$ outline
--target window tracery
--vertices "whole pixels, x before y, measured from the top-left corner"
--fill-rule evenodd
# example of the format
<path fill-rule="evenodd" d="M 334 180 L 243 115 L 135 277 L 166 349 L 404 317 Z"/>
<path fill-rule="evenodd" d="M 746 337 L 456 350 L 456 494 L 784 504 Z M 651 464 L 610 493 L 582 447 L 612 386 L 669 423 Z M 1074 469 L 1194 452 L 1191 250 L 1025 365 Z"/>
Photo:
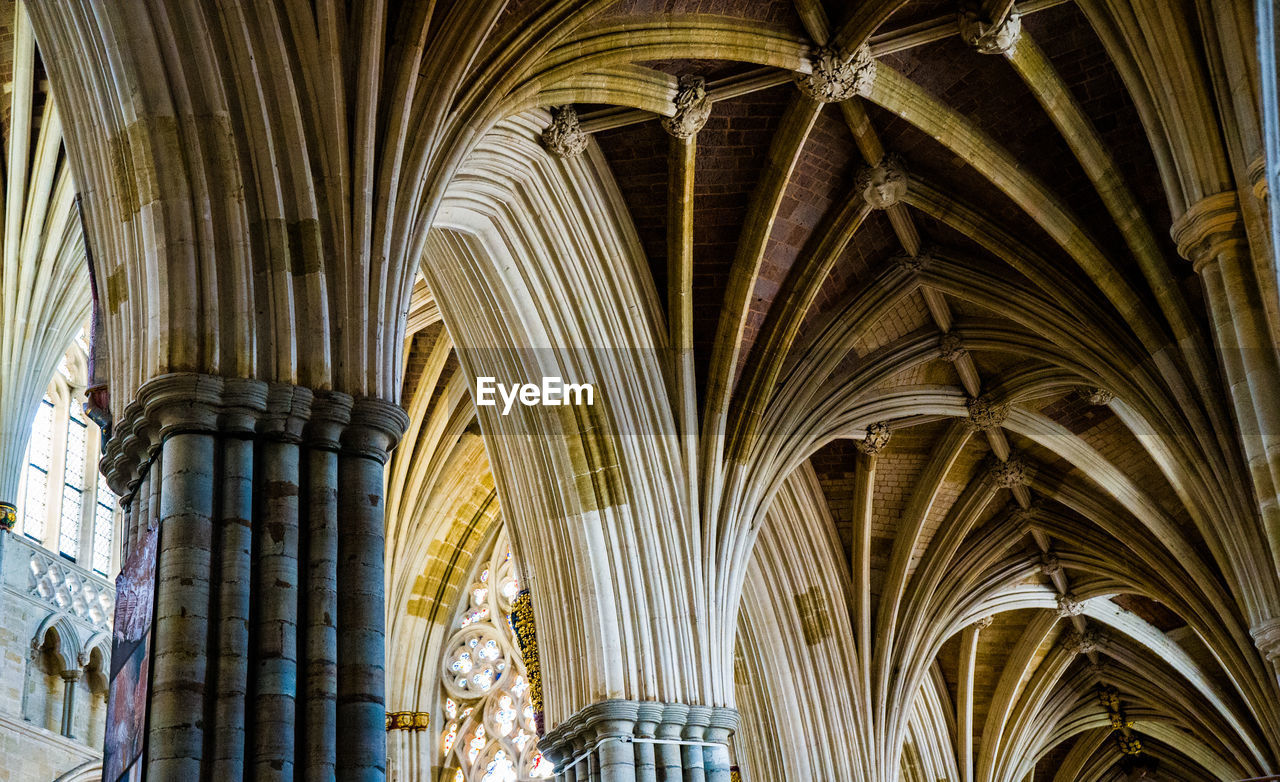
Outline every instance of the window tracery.
<path fill-rule="evenodd" d="M 466 602 L 454 624 L 454 632 L 446 642 L 441 662 L 445 724 L 440 741 L 444 781 L 453 782 L 525 782 L 553 777 L 552 764 L 537 751 L 534 709 L 530 696 L 529 677 L 512 630 L 511 612 L 520 588 L 507 536 L 503 533 L 496 538 L 490 549 L 477 559 L 479 564 L 466 595 Z"/>
<path fill-rule="evenodd" d="M 99 475 L 97 465 L 100 449 L 100 428 L 83 412 L 82 401 L 87 375 L 85 337 L 83 332 L 67 350 L 38 408 L 33 422 L 19 500 L 21 523 L 20 532 L 63 558 L 108 577 L 112 568 L 116 498 Z"/>

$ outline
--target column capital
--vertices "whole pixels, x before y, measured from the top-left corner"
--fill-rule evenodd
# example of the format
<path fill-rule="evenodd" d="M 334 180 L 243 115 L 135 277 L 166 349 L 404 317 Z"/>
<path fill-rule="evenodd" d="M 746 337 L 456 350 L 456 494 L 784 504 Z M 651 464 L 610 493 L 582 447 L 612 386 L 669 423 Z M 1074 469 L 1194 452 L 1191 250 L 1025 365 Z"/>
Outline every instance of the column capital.
<path fill-rule="evenodd" d="M 718 731 L 727 730 L 730 734 L 736 733 L 740 726 L 741 722 L 741 716 L 737 709 L 725 707 L 713 708 L 708 726 L 710 730 Z"/>
<path fill-rule="evenodd" d="M 1214 260 L 1225 250 L 1243 248 L 1245 241 L 1244 230 L 1237 191 L 1224 191 L 1204 198 L 1191 205 L 1172 225 L 1171 234 L 1180 256 L 1192 262 L 1194 271 L 1199 272 L 1204 265 Z"/>
<path fill-rule="evenodd" d="M 1267 174 L 1267 162 L 1264 154 L 1253 161 L 1246 169 L 1246 175 L 1250 182 L 1252 191 L 1257 199 L 1265 203 L 1269 200 L 1269 184 Z"/>
<path fill-rule="evenodd" d="M 259 431 L 270 439 L 293 443 L 301 443 L 303 429 L 311 414 L 313 393 L 309 388 L 283 383 L 270 383 L 268 387 L 267 403 L 259 425 Z"/>
<path fill-rule="evenodd" d="M 1259 623 L 1249 630 L 1258 649 L 1267 660 L 1280 664 L 1280 618 L 1273 618 Z"/>
<path fill-rule="evenodd" d="M 225 381 L 220 377 L 196 373 L 171 373 L 154 378 L 139 388 L 138 401 L 142 408 L 142 417 L 135 429 L 140 432 L 158 428 L 155 433 L 162 439 L 174 433 L 187 432 L 212 432 L 218 429 L 218 409 L 222 403 Z"/>
<path fill-rule="evenodd" d="M 692 741 L 724 746 L 740 725 L 740 715 L 734 708 L 616 699 L 610 699 L 586 706 L 545 734 L 539 741 L 539 750 L 559 768 L 585 752 L 592 751 L 601 739 L 613 738 L 632 743 L 636 737 L 648 739 L 647 744 L 666 744 Z"/>
<path fill-rule="evenodd" d="M 221 404 L 222 418 L 222 431 L 250 436 L 257 430 L 258 421 L 268 406 L 269 384 L 263 381 L 244 378 L 228 378 L 224 380 Z"/>
<path fill-rule="evenodd" d="M 0 502 L 0 531 L 12 531 L 16 525 L 17 519 L 16 505 L 10 502 Z"/>
<path fill-rule="evenodd" d="M 372 397 L 354 398 L 350 416 L 350 421 L 340 438 L 342 449 L 345 453 L 371 458 L 381 463 L 385 463 L 393 449 L 409 425 L 408 414 L 399 405 Z"/>
<path fill-rule="evenodd" d="M 351 420 L 354 398 L 346 393 L 322 390 L 315 392 L 311 407 L 311 414 L 304 435 L 307 442 L 311 447 L 332 451 L 339 451 L 341 434 Z"/>

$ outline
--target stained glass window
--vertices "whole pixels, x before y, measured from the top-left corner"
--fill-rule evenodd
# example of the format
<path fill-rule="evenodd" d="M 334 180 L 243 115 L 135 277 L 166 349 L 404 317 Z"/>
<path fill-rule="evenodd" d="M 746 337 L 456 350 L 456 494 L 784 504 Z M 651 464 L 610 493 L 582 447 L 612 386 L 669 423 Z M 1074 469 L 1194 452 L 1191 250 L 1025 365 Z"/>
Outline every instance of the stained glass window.
<path fill-rule="evenodd" d="M 96 496 L 93 536 L 94 534 L 92 568 L 101 575 L 108 575 L 111 562 L 113 535 L 113 513 L 116 501 L 115 496 L 107 486 L 104 478 L 98 477 Z"/>
<path fill-rule="evenodd" d="M 64 479 L 59 530 L 59 552 L 73 560 L 78 556 L 80 544 L 83 506 L 83 495 L 85 488 L 85 470 L 87 435 L 87 423 L 73 413 L 68 419 L 64 468 Z"/>
<path fill-rule="evenodd" d="M 49 479 L 52 462 L 54 423 L 54 403 L 47 395 L 40 404 L 33 426 L 28 452 L 28 461 L 23 524 L 24 533 L 38 541 L 43 541 L 46 534 L 46 525 Z"/>
<path fill-rule="evenodd" d="M 478 557 L 478 569 L 466 594 L 467 604 L 460 609 L 453 634 L 445 645 L 441 669 L 446 698 L 443 710 L 446 720 L 440 741 L 442 764 L 453 772 L 443 777 L 454 782 L 524 782 L 553 778 L 551 765 L 537 750 L 533 707 L 530 699 L 527 673 L 511 628 L 510 611 L 520 588 L 506 535 L 499 535 L 489 550 Z"/>
<path fill-rule="evenodd" d="M 22 486 L 20 514 L 22 531 L 30 538 L 71 560 L 104 576 L 109 576 L 113 557 L 113 528 L 116 499 L 96 470 L 101 430 L 82 410 L 86 378 L 87 331 L 83 331 L 69 347 L 36 412 L 32 425 Z"/>

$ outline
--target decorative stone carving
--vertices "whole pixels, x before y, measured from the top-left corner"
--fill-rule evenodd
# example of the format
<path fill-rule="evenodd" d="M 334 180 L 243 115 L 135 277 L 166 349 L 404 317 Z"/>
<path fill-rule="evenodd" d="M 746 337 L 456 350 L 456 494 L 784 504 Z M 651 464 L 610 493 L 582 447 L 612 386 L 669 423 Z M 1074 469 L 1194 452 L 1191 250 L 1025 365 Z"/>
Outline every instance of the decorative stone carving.
<path fill-rule="evenodd" d="M 996 460 L 990 471 L 991 477 L 995 484 L 1001 488 L 1012 489 L 1018 486 L 1026 485 L 1029 481 L 1029 469 L 1025 462 L 1012 454 L 1007 460 L 1003 461 Z"/>
<path fill-rule="evenodd" d="M 959 336 L 951 332 L 947 332 L 941 336 L 939 343 L 940 358 L 949 363 L 953 363 L 967 354 L 967 349 L 963 346 L 963 342 Z"/>
<path fill-rule="evenodd" d="M 1084 654 L 1098 650 L 1104 646 L 1107 640 L 1105 635 L 1092 628 L 1088 628 L 1083 632 L 1072 631 L 1063 636 L 1063 645 L 1066 649 L 1074 654 Z"/>
<path fill-rule="evenodd" d="M 88 574 L 72 564 L 59 560 L 33 549 L 29 557 L 28 576 L 28 594 L 99 628 L 109 627 L 115 608 L 115 594 L 109 583 L 104 580 Z"/>
<path fill-rule="evenodd" d="M 994 621 L 994 615 L 989 615 L 981 618 L 975 622 L 975 626 L 980 630 L 984 630 L 990 627 Z"/>
<path fill-rule="evenodd" d="M 429 727 L 429 713 L 422 711 L 400 711 L 386 713 L 386 731 L 399 730 L 424 731 Z"/>
<path fill-rule="evenodd" d="M 896 204 L 906 195 L 908 183 L 906 172 L 902 159 L 894 153 L 886 153 L 875 166 L 863 168 L 857 176 L 856 185 L 858 191 L 870 206 L 877 209 L 886 209 Z"/>
<path fill-rule="evenodd" d="M 1009 403 L 997 403 L 989 395 L 983 395 L 976 398 L 970 398 L 966 404 L 969 414 L 969 423 L 972 428 L 981 431 L 987 431 L 997 428 L 1003 424 L 1008 415 Z"/>
<path fill-rule="evenodd" d="M 868 46 L 862 45 L 849 56 L 845 56 L 834 47 L 824 46 L 815 50 L 811 56 L 812 70 L 811 74 L 797 74 L 795 80 L 802 93 L 815 100 L 825 103 L 844 101 L 855 96 L 869 94 L 875 75 L 875 61 Z"/>
<path fill-rule="evenodd" d="M 855 441 L 855 447 L 862 453 L 868 455 L 876 455 L 889 443 L 891 436 L 891 431 L 887 422 L 880 422 L 867 426 L 865 437 L 861 440 Z"/>
<path fill-rule="evenodd" d="M 1105 686 L 1098 689 L 1098 695 L 1099 701 L 1108 714 L 1117 713 L 1120 709 L 1120 700 L 1118 690 L 1112 686 Z"/>
<path fill-rule="evenodd" d="M 1048 577 L 1052 577 L 1062 571 L 1062 567 L 1057 556 L 1052 552 L 1044 552 L 1040 558 L 1039 569 L 1041 574 Z"/>
<path fill-rule="evenodd" d="M 551 122 L 541 133 L 541 143 L 546 150 L 558 158 L 565 159 L 575 157 L 585 151 L 588 141 L 587 136 L 581 128 L 576 111 L 572 105 L 550 108 Z"/>
<path fill-rule="evenodd" d="M 1139 738 L 1133 735 L 1119 735 L 1117 738 L 1118 745 L 1122 753 L 1126 755 L 1137 755 L 1143 753 L 1143 747 Z"/>
<path fill-rule="evenodd" d="M 969 45 L 982 54 L 1007 54 L 1014 49 L 1020 36 L 1021 28 L 1020 14 L 1016 11 L 1010 11 L 1000 23 L 993 23 L 985 17 L 979 9 L 968 7 L 960 9 L 957 19 L 961 37 Z"/>
<path fill-rule="evenodd" d="M 1083 389 L 1090 405 L 1102 407 L 1109 405 L 1114 398 L 1114 394 L 1106 389 L 1099 387 L 1091 387 Z"/>
<path fill-rule="evenodd" d="M 1078 599 L 1070 592 L 1057 596 L 1057 615 L 1061 618 L 1067 618 L 1081 615 L 1084 610 L 1084 603 Z"/>
<path fill-rule="evenodd" d="M 676 96 L 674 100 L 675 114 L 671 117 L 662 118 L 661 123 L 665 130 L 673 136 L 683 139 L 692 137 L 702 129 L 710 115 L 712 105 L 707 93 L 705 80 L 702 76 L 684 75 L 679 78 Z"/>
<path fill-rule="evenodd" d="M 0 502 L 0 531 L 12 531 L 16 524 L 17 519 L 16 506 L 11 503 L 5 502 Z"/>
<path fill-rule="evenodd" d="M 895 256 L 891 259 L 894 264 L 905 271 L 911 273 L 919 272 L 926 268 L 931 264 L 933 257 L 930 251 L 922 249 L 914 255 L 905 253 L 901 253 Z"/>

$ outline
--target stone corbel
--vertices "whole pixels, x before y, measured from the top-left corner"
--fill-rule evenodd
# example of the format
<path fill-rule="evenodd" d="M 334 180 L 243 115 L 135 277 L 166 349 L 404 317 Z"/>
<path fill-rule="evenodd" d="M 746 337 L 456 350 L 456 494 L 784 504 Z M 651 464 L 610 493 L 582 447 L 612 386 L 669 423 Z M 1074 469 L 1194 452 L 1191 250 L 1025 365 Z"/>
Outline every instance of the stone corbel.
<path fill-rule="evenodd" d="M 887 446 L 891 438 L 891 431 L 888 422 L 879 422 L 867 426 L 864 438 L 855 442 L 855 447 L 862 453 L 869 456 L 878 454 Z"/>
<path fill-rule="evenodd" d="M 668 133 L 676 138 L 685 139 L 693 137 L 704 127 L 711 113 L 712 104 L 707 93 L 705 80 L 702 76 L 684 75 L 679 78 L 676 96 L 673 101 L 675 109 L 673 116 L 662 118 L 661 124 Z"/>
<path fill-rule="evenodd" d="M 1021 33 L 1021 25 L 1020 14 L 1015 10 L 1010 10 L 1003 19 L 991 20 L 984 15 L 980 8 L 966 4 L 957 12 L 957 22 L 961 37 L 967 44 L 981 54 L 1010 54 L 1015 49 Z"/>
<path fill-rule="evenodd" d="M 578 157 L 585 151 L 588 141 L 587 135 L 581 128 L 576 110 L 572 105 L 550 108 L 551 122 L 543 131 L 540 138 L 543 147 L 554 156 L 561 159 Z"/>

